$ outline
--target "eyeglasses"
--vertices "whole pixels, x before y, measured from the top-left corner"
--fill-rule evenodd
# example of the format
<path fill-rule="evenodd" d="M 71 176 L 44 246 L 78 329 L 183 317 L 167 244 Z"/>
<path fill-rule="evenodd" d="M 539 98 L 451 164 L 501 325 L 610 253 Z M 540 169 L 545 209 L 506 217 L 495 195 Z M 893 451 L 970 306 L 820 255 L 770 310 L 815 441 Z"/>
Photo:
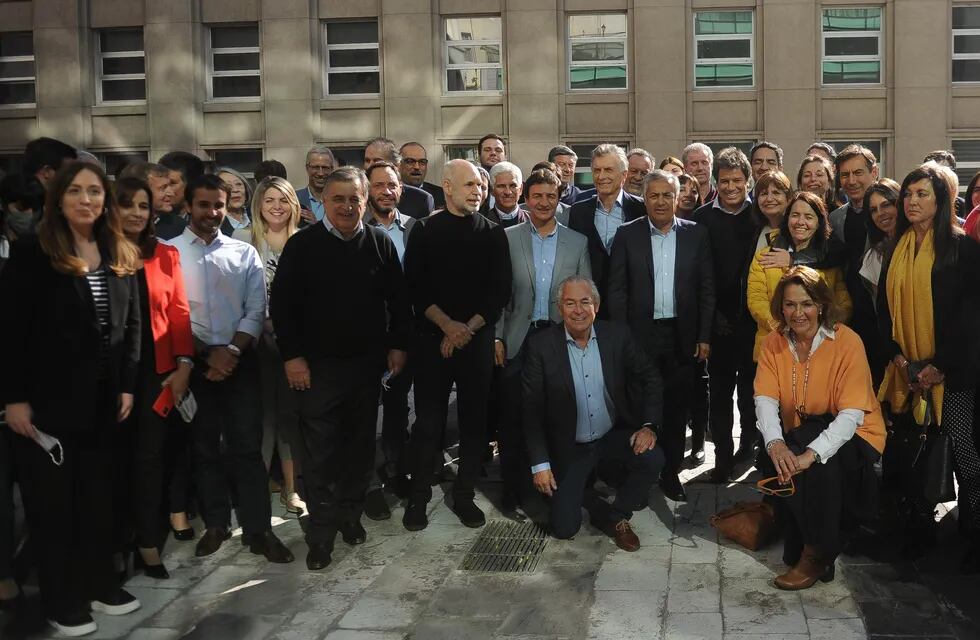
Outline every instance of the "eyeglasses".
<path fill-rule="evenodd" d="M 757 481 L 756 486 L 757 490 L 766 495 L 771 495 L 777 497 L 788 497 L 794 495 L 795 491 L 795 485 L 791 476 L 787 484 L 780 483 L 779 477 L 775 476 Z"/>
<path fill-rule="evenodd" d="M 423 159 L 403 158 L 401 161 L 407 165 L 427 166 L 429 161 L 427 159 Z"/>
<path fill-rule="evenodd" d="M 333 166 L 321 165 L 311 165 L 307 164 L 306 167 L 311 170 L 315 172 L 331 172 L 335 169 Z"/>

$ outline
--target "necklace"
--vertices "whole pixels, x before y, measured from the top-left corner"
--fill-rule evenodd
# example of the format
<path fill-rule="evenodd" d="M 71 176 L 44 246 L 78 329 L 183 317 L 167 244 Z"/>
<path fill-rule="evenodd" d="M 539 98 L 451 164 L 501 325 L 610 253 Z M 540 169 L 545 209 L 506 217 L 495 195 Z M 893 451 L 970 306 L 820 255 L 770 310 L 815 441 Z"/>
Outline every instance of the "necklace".
<path fill-rule="evenodd" d="M 805 367 L 804 372 L 802 398 L 802 402 L 797 402 L 797 361 L 793 362 L 792 381 L 793 402 L 796 413 L 801 423 L 809 417 L 805 409 L 810 363 L 810 358 L 808 358 Z"/>

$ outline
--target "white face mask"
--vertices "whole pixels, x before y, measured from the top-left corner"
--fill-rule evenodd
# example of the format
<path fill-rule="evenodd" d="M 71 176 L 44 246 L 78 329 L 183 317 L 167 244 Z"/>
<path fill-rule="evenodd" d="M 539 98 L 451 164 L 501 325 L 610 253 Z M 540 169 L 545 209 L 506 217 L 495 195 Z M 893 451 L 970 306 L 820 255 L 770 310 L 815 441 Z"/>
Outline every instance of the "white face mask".
<path fill-rule="evenodd" d="M 177 409 L 185 423 L 191 423 L 196 413 L 198 407 L 194 396 L 190 390 L 188 390 L 176 406 Z"/>
<path fill-rule="evenodd" d="M 61 466 L 64 461 L 64 454 L 62 446 L 58 439 L 36 428 L 36 435 L 34 439 L 49 455 L 53 463 L 57 466 Z"/>

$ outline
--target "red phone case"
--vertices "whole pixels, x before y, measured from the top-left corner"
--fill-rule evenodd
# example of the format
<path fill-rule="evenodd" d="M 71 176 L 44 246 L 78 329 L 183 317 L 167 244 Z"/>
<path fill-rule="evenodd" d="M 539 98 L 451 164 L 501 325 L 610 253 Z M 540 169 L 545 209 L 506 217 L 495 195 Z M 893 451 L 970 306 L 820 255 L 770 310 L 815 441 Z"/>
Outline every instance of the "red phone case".
<path fill-rule="evenodd" d="M 165 386 L 154 403 L 152 408 L 159 416 L 166 418 L 174 407 L 175 403 L 173 393 L 170 386 Z"/>

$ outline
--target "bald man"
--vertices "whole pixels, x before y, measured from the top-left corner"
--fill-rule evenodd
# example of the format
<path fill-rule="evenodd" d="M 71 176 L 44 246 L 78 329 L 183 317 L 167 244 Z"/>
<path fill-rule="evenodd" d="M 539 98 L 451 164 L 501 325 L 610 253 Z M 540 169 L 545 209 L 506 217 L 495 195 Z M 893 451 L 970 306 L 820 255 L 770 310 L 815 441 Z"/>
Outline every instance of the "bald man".
<path fill-rule="evenodd" d="M 510 296 L 511 267 L 505 230 L 476 213 L 481 203 L 481 177 L 474 166 L 463 160 L 453 160 L 443 167 L 443 185 L 447 207 L 416 223 L 405 252 L 406 277 L 417 315 L 415 396 L 416 420 L 412 434 L 413 465 L 410 495 L 402 523 L 410 532 L 427 527 L 426 506 L 432 495 L 430 487 L 435 454 L 446 425 L 450 389 L 456 384 L 460 441 L 459 468 L 453 491 L 453 510 L 466 527 L 479 527 L 485 523 L 485 515 L 474 503 L 474 489 L 485 449 L 488 400 L 494 361 L 493 328 Z"/>

